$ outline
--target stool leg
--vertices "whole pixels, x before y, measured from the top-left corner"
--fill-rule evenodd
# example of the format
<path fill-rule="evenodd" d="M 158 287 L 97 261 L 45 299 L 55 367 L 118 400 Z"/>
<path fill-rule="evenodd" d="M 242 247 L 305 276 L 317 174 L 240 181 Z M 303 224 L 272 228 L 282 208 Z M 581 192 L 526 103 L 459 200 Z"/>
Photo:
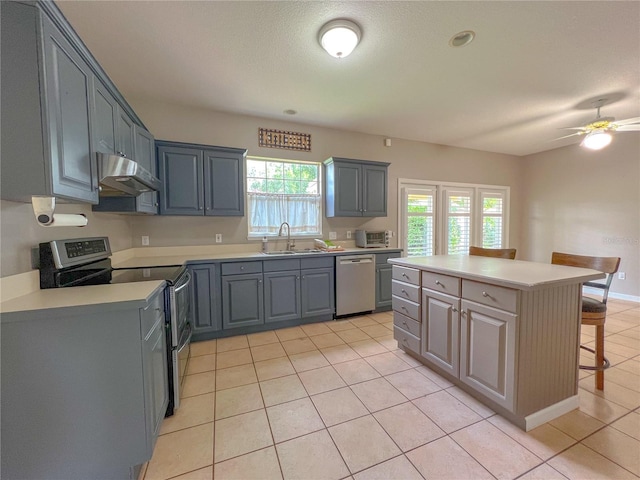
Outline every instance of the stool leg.
<path fill-rule="evenodd" d="M 596 364 L 599 368 L 604 364 L 604 325 L 597 325 L 596 328 Z M 598 370 L 595 375 L 596 379 L 596 389 L 600 390 L 604 389 L 604 370 Z"/>

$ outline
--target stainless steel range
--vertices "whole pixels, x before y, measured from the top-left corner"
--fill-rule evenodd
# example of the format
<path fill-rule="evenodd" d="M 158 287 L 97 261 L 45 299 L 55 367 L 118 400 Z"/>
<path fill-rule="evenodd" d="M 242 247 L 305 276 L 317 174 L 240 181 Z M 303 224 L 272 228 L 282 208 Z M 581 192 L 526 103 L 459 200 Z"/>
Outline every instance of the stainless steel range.
<path fill-rule="evenodd" d="M 130 283 L 155 280 L 164 280 L 167 285 L 165 289 L 165 321 L 167 342 L 169 382 L 169 404 L 166 415 L 172 415 L 180 403 L 180 393 L 183 386 L 190 354 L 190 344 L 192 333 L 192 327 L 189 320 L 191 291 L 190 291 L 191 277 L 186 267 L 178 265 L 161 267 L 153 266 L 144 266 L 132 268 L 113 268 L 110 259 L 111 252 L 107 236 L 64 240 L 57 240 L 40 244 L 40 285 L 42 289 L 117 283 Z"/>

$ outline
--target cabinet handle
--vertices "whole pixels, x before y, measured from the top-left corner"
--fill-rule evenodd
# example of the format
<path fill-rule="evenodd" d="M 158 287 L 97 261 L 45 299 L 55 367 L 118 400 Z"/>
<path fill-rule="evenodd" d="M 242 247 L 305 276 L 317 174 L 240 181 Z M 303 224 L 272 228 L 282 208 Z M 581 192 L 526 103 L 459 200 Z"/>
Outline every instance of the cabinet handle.
<path fill-rule="evenodd" d="M 405 291 L 407 290 L 402 289 L 401 292 L 405 294 L 405 295 L 409 297 L 409 294 Z"/>
<path fill-rule="evenodd" d="M 307 277 L 303 276 L 302 275 L 302 279 L 305 279 Z"/>
<path fill-rule="evenodd" d="M 158 312 L 162 311 L 161 310 L 161 309 L 157 307 L 154 309 Z"/>
<path fill-rule="evenodd" d="M 154 206 L 158 207 L 156 206 L 159 206 L 159 203 L 157 202 L 155 202 L 154 205 Z"/>
<path fill-rule="evenodd" d="M 435 283 L 436 285 L 443 286 L 443 284 L 438 280 L 436 280 Z"/>
<path fill-rule="evenodd" d="M 240 270 L 244 270 L 245 268 L 246 267 L 242 266 L 241 265 Z"/>
<path fill-rule="evenodd" d="M 409 279 L 408 275 L 406 273 L 402 273 L 402 277 Z"/>
<path fill-rule="evenodd" d="M 404 305 L 400 307 L 402 308 L 401 309 L 407 312 L 408 312 L 408 310 Z"/>
<path fill-rule="evenodd" d="M 457 312 L 458 312 L 457 308 L 453 307 L 452 308 L 452 312 L 456 313 Z"/>
<path fill-rule="evenodd" d="M 489 294 L 485 291 L 483 291 L 482 294 L 483 297 L 488 298 L 492 300 L 494 300 L 494 298 Z"/>
<path fill-rule="evenodd" d="M 407 321 L 403 321 L 402 324 L 407 327 L 408 327 L 407 323 L 405 322 Z"/>

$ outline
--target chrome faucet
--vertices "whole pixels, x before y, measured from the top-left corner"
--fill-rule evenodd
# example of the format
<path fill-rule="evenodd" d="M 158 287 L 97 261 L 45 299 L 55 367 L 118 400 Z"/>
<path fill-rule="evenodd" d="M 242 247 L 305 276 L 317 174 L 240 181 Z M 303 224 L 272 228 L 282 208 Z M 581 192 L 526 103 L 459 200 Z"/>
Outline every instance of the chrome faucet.
<path fill-rule="evenodd" d="M 278 234 L 279 237 L 282 236 L 283 227 L 286 225 L 287 229 L 287 240 L 286 249 L 287 251 L 292 250 L 295 246 L 295 240 L 292 244 L 290 237 L 290 226 L 287 222 L 283 222 L 280 226 Z"/>

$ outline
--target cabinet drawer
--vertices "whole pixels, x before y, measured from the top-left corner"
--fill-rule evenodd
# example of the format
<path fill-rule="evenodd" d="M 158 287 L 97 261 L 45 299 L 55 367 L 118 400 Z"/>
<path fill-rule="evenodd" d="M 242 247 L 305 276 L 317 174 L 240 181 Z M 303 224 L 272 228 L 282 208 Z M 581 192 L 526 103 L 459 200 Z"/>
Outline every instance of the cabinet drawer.
<path fill-rule="evenodd" d="M 422 286 L 429 289 L 455 296 L 460 296 L 460 278 L 431 272 L 422 272 Z"/>
<path fill-rule="evenodd" d="M 263 262 L 263 266 L 264 272 L 286 271 L 295 270 L 300 270 L 300 259 L 285 259 L 283 260 L 272 260 Z"/>
<path fill-rule="evenodd" d="M 393 279 L 409 283 L 415 285 L 420 285 L 420 271 L 415 269 L 393 265 Z"/>
<path fill-rule="evenodd" d="M 420 321 L 420 304 L 413 302 L 397 296 L 393 294 L 392 299 L 392 304 L 393 310 L 398 312 L 411 318 L 417 321 Z"/>
<path fill-rule="evenodd" d="M 401 256 L 400 252 L 394 252 L 392 253 L 376 253 L 375 256 L 376 260 L 376 264 L 387 264 L 387 260 L 391 258 L 398 258 Z"/>
<path fill-rule="evenodd" d="M 405 330 L 394 325 L 394 339 L 397 339 L 398 345 L 408 349 L 416 353 L 420 354 L 420 339 L 411 334 Z"/>
<path fill-rule="evenodd" d="M 164 296 L 162 292 L 157 293 L 148 306 L 143 309 L 142 318 L 142 330 L 143 338 L 146 338 L 149 333 L 157 322 L 160 316 L 164 320 Z"/>
<path fill-rule="evenodd" d="M 394 325 L 404 330 L 418 338 L 422 337 L 421 336 L 421 323 L 418 322 L 398 312 L 394 312 Z"/>
<path fill-rule="evenodd" d="M 512 289 L 469 280 L 463 280 L 462 285 L 462 297 L 469 300 L 485 305 L 515 313 L 517 309 L 518 292 Z"/>
<path fill-rule="evenodd" d="M 420 303 L 420 287 L 406 283 L 396 280 L 392 280 L 392 294 L 399 297 L 416 303 Z"/>
<path fill-rule="evenodd" d="M 222 275 L 244 274 L 255 273 L 262 273 L 262 261 L 252 261 L 250 262 L 236 262 L 222 263 L 221 269 Z"/>
<path fill-rule="evenodd" d="M 322 256 L 313 256 L 313 258 L 304 258 L 300 259 L 301 263 L 301 269 L 324 268 L 330 267 L 334 267 L 335 257 L 333 256 L 318 254 L 314 254 Z"/>

